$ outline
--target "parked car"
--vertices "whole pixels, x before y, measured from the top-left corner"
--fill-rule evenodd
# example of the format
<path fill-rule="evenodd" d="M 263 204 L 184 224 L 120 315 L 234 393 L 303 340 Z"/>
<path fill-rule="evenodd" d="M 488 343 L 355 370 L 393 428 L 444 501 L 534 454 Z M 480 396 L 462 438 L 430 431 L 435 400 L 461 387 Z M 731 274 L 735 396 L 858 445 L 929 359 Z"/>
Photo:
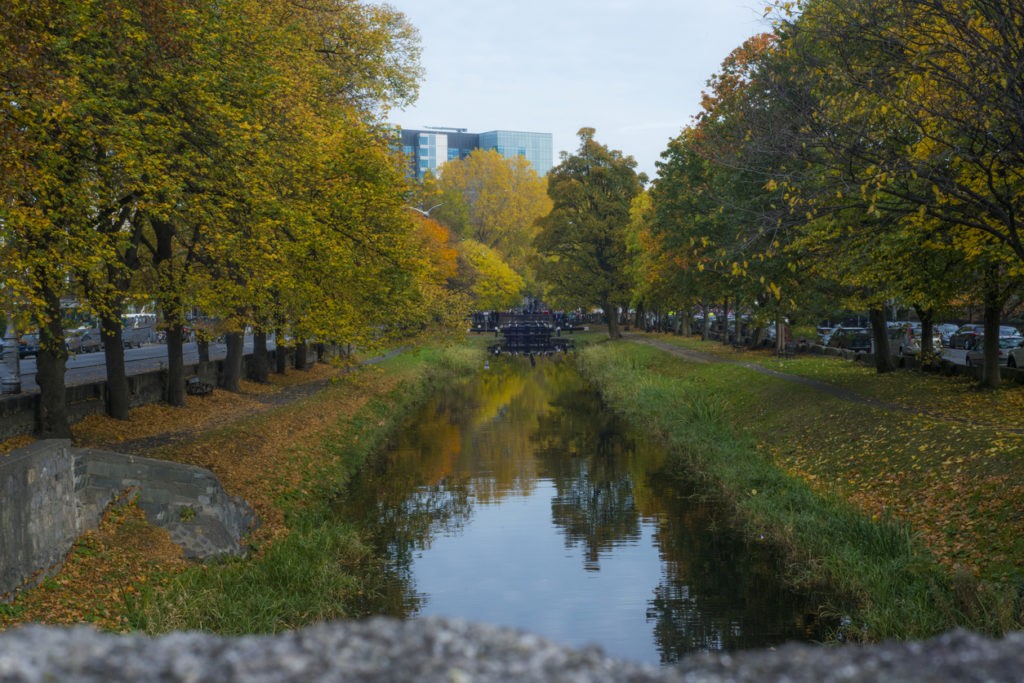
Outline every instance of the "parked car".
<path fill-rule="evenodd" d="M 950 346 L 950 338 L 959 328 L 959 326 L 953 323 L 941 323 L 935 326 L 935 328 L 941 339 L 942 346 Z"/>
<path fill-rule="evenodd" d="M 24 358 L 28 356 L 37 356 L 40 350 L 38 333 L 25 333 L 19 337 L 19 357 Z"/>
<path fill-rule="evenodd" d="M 950 348 L 959 349 L 973 349 L 984 332 L 984 326 L 980 324 L 967 324 L 962 326 L 953 334 L 949 337 L 949 344 Z"/>
<path fill-rule="evenodd" d="M 1009 351 L 1019 348 L 1024 342 L 1024 337 L 1018 335 L 1014 336 L 1001 336 L 999 340 L 998 350 L 999 366 L 1007 366 L 1009 363 Z M 981 365 L 984 363 L 983 338 L 979 338 L 978 344 L 972 349 L 967 351 L 965 355 L 965 361 L 966 365 L 971 366 Z"/>
<path fill-rule="evenodd" d="M 92 327 L 84 326 L 70 330 L 65 330 L 65 341 L 66 349 L 72 353 L 85 353 L 96 352 L 102 349 L 102 336 L 99 327 Z"/>
<path fill-rule="evenodd" d="M 1010 368 L 1024 368 L 1024 343 L 1016 347 L 1006 350 L 1007 361 L 1006 365 Z"/>
<path fill-rule="evenodd" d="M 899 357 L 915 356 L 921 353 L 921 335 L 924 327 L 919 323 L 908 322 L 894 327 L 889 327 L 888 333 L 890 352 Z M 933 329 L 932 342 L 932 351 L 939 351 L 942 347 L 942 340 L 940 334 Z"/>
<path fill-rule="evenodd" d="M 871 352 L 873 345 L 872 336 L 870 330 L 863 328 L 839 328 L 832 332 L 828 339 L 827 346 L 834 348 L 845 349 L 861 352 Z"/>
<path fill-rule="evenodd" d="M 829 346 L 831 338 L 838 332 L 852 330 L 861 330 L 865 328 L 850 326 L 845 328 L 842 324 L 838 324 L 831 327 L 818 327 L 817 330 L 820 340 L 821 346 Z"/>

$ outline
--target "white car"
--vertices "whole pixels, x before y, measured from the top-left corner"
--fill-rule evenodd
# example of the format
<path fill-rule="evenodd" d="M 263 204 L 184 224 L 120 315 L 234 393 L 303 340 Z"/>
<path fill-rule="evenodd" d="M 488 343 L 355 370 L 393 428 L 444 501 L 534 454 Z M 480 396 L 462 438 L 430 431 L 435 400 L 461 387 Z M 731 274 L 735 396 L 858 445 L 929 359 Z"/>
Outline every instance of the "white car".
<path fill-rule="evenodd" d="M 1024 367 L 1024 336 L 1004 336 L 999 338 L 998 356 L 1000 366 L 1017 367 Z M 979 366 L 984 363 L 983 338 L 979 338 L 979 342 L 965 354 L 965 363 L 969 366 Z"/>
<path fill-rule="evenodd" d="M 1008 349 L 1006 353 L 1007 359 L 1007 366 L 1011 368 L 1024 368 L 1024 343 L 1014 348 Z"/>

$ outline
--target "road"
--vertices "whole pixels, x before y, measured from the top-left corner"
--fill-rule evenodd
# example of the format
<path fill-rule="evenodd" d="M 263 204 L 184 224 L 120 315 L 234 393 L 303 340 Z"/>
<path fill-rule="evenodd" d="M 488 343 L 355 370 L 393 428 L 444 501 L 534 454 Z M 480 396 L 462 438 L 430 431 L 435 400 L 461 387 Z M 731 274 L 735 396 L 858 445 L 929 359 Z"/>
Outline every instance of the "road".
<path fill-rule="evenodd" d="M 68 358 L 64 384 L 71 386 L 106 380 L 104 352 L 100 352 L 76 354 Z M 155 343 L 125 350 L 125 359 L 127 374 L 134 375 L 164 369 L 167 365 L 167 349 L 165 344 Z M 36 358 L 31 356 L 21 359 L 21 390 L 26 393 L 38 391 L 36 380 Z M 198 362 L 198 350 L 195 341 L 183 345 L 184 363 L 193 364 Z M 210 360 L 220 360 L 226 357 L 226 345 L 222 343 L 211 343 L 209 347 Z M 245 339 L 245 353 L 252 353 L 253 338 L 247 335 Z M 268 348 L 273 348 L 273 342 L 268 340 Z"/>

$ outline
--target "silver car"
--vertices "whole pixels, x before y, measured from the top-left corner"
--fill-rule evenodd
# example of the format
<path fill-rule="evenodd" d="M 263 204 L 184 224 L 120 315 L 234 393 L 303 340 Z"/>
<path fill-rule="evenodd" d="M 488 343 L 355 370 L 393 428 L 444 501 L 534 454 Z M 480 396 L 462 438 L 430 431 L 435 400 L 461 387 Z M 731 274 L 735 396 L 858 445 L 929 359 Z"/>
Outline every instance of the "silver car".
<path fill-rule="evenodd" d="M 1018 361 L 1024 359 L 1015 355 L 1011 355 L 1011 352 L 1019 351 L 1024 343 L 1024 337 L 1019 336 L 1002 336 L 999 338 L 998 353 L 998 361 L 1000 366 L 1019 367 Z M 967 351 L 965 358 L 966 365 L 971 366 L 979 366 L 984 363 L 983 338 L 979 337 L 978 342 L 975 347 Z M 1012 357 L 1013 363 L 1009 363 Z"/>

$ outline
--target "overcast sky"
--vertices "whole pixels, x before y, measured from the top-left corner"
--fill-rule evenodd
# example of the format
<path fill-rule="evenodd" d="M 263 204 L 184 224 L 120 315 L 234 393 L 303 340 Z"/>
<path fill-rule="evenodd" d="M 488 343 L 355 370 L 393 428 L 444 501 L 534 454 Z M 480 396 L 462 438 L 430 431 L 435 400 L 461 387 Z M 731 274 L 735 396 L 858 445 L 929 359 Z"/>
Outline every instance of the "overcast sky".
<path fill-rule="evenodd" d="M 639 169 L 653 178 L 659 155 L 699 109 L 700 94 L 725 57 L 750 36 L 768 30 L 760 0 L 458 0 L 384 0 L 406 15 L 421 32 L 422 64 L 426 73 L 416 105 L 391 113 L 391 122 L 412 129 L 434 126 L 465 128 L 474 134 L 497 129 L 552 133 L 555 165 L 561 151 L 574 152 L 578 146 L 577 131 L 583 127 L 594 127 L 598 142 L 636 158 Z"/>

